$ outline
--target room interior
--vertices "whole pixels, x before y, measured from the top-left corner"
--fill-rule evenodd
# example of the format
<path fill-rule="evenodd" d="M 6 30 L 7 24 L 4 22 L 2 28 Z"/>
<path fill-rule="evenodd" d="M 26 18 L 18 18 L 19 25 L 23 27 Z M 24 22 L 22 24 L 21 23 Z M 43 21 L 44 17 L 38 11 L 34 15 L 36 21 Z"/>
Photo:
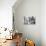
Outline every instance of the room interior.
<path fill-rule="evenodd" d="M 45 1 L 41 0 L 11 0 L 13 1 L 9 0 L 7 1 L 5 0 L 0 2 L 3 2 L 1 3 L 0 4 L 1 8 L 0 6 L 0 46 L 46 46 L 46 35 L 45 37 L 46 33 L 46 27 L 45 29 L 46 25 L 45 27 L 46 23 L 46 17 L 45 19 L 46 15 L 46 9 L 45 11 L 46 3 L 45 5 L 46 1 L 44 0 Z M 44 6 L 44 7 L 43 8 L 43 6 Z M 2 15 L 2 13 L 3 13 L 3 14 Z M 43 30 L 44 30 L 44 31 L 43 32 Z"/>

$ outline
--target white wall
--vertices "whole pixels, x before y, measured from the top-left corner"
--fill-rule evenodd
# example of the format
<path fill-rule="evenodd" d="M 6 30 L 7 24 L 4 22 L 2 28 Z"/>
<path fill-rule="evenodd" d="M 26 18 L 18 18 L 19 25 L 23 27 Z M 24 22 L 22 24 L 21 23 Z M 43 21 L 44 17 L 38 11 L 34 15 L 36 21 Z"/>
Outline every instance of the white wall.
<path fill-rule="evenodd" d="M 12 8 L 13 4 L 17 1 L 15 0 L 0 0 L 0 27 L 6 27 L 10 29 L 12 28 Z"/>
<path fill-rule="evenodd" d="M 42 16 L 41 17 L 41 34 L 42 42 L 42 46 L 46 46 L 46 0 L 42 0 L 41 5 L 42 3 L 41 8 L 42 15 L 41 13 Z"/>
<path fill-rule="evenodd" d="M 42 46 L 40 45 L 41 43 L 41 0 L 23 0 L 23 1 L 19 6 L 18 4 L 17 8 L 15 7 L 17 6 L 14 6 L 16 9 L 13 10 L 15 10 L 14 14 L 15 12 L 14 16 L 15 14 L 15 21 L 16 25 L 15 23 L 16 28 L 18 31 L 23 33 L 25 38 L 31 39 L 35 41 L 36 45 L 37 46 Z M 36 24 L 34 25 L 24 25 L 24 16 L 35 16 L 36 20 Z"/>
<path fill-rule="evenodd" d="M 19 32 L 23 32 L 25 39 L 27 37 L 29 39 L 33 39 L 35 41 L 36 45 L 37 46 L 41 46 L 42 43 L 42 46 L 46 46 L 46 38 L 45 40 L 46 36 L 45 37 L 46 33 L 46 27 L 45 29 L 46 25 L 45 27 L 46 23 L 45 19 L 46 17 L 46 9 L 45 11 L 46 7 L 46 3 L 45 5 L 46 1 L 44 0 L 24 0 L 26 1 L 23 0 L 23 1 L 19 6 L 18 3 L 16 3 L 13 7 L 13 9 L 15 17 L 15 21 L 16 25 L 15 23 L 16 28 Z M 22 24 L 24 23 L 24 16 L 35 16 L 36 18 L 36 24 L 34 25 L 26 25 Z M 16 8 L 16 4 L 18 5 Z M 44 30 L 44 31 L 43 32 L 43 30 Z M 27 36 L 27 34 L 28 34 L 28 35 Z"/>

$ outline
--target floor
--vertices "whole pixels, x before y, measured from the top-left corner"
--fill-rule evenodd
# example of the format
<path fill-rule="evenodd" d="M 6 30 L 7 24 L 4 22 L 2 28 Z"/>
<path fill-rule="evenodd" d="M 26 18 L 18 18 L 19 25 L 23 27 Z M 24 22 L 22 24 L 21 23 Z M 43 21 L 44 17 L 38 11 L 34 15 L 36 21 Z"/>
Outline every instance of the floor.
<path fill-rule="evenodd" d="M 11 40 L 6 40 L 6 42 L 2 43 L 0 46 L 16 46 L 15 43 L 15 39 Z"/>
<path fill-rule="evenodd" d="M 12 38 L 14 39 L 10 40 L 6 40 L 5 38 L 0 38 L 0 46 L 16 46 L 21 45 L 22 46 L 22 40 L 21 33 L 16 33 Z M 4 43 L 4 41 L 5 41 L 5 42 Z"/>

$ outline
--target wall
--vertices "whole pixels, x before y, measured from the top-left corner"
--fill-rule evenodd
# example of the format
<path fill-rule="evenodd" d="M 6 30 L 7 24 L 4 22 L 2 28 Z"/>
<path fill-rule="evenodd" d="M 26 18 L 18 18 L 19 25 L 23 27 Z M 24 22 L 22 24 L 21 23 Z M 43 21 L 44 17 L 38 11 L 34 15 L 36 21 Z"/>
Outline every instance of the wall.
<path fill-rule="evenodd" d="M 42 0 L 41 3 L 41 16 L 42 14 L 41 19 L 41 36 L 42 40 L 41 38 L 42 42 L 42 46 L 46 46 L 46 0 Z"/>
<path fill-rule="evenodd" d="M 15 19 L 16 19 L 15 22 L 16 22 L 16 26 L 15 26 L 19 32 L 23 32 L 24 33 L 24 36 L 28 37 L 29 36 L 30 37 L 31 36 L 31 40 L 33 36 L 36 41 L 38 44 L 40 43 L 40 40 L 39 43 L 37 41 L 41 39 L 41 43 L 43 44 L 41 46 L 46 46 L 46 0 L 41 0 L 41 15 L 39 15 L 40 14 L 40 12 L 39 12 L 39 14 L 37 15 L 38 9 L 40 11 L 39 7 L 37 7 L 37 5 L 40 6 L 40 4 L 38 4 L 39 2 L 37 2 L 37 4 L 35 4 L 32 2 L 33 5 L 34 5 L 35 8 L 32 10 L 36 12 L 36 20 L 37 20 L 37 24 L 36 25 L 25 25 L 23 24 L 23 18 L 24 16 L 30 16 L 32 14 L 30 10 L 30 8 L 29 8 L 30 6 L 26 4 L 25 3 L 23 4 L 23 1 L 21 5 L 20 4 L 18 5 L 18 3 L 15 3 L 15 5 L 13 6 L 13 11 L 14 11 Z M 37 32 L 39 32 L 40 34 L 38 34 Z M 37 7 L 37 10 L 35 9 Z M 26 35 L 26 32 L 28 35 Z M 35 14 L 33 14 L 35 16 Z M 40 24 L 40 26 L 38 26 Z M 41 37 L 39 35 L 41 35 Z M 36 7 L 35 6 L 36 5 Z M 17 10 L 17 9 L 19 9 Z M 17 20 L 17 22 L 16 21 Z M 40 27 L 40 26 L 42 26 Z M 33 0 L 32 0 L 33 1 Z M 19 2 L 19 1 L 18 1 Z M 34 1 L 35 2 L 35 1 Z M 30 3 L 29 3 L 30 4 Z M 17 5 L 16 5 L 17 4 Z M 20 7 L 19 7 L 20 6 Z M 33 6 L 32 6 L 33 7 Z M 29 9 L 28 8 L 29 8 Z M 35 10 L 34 10 L 35 9 Z M 36 11 L 35 11 L 36 10 Z M 29 11 L 30 11 L 30 12 Z M 37 12 L 36 12 L 37 11 Z M 26 12 L 27 12 L 27 13 Z M 16 18 L 17 18 L 17 19 Z M 40 23 L 39 23 L 40 22 Z M 38 28 L 39 28 L 39 29 Z M 37 34 L 36 33 L 37 33 Z M 31 35 L 32 34 L 32 35 Z M 37 34 L 38 34 L 38 35 Z M 30 36 L 29 36 L 30 35 Z M 39 37 L 38 36 L 39 36 Z"/>
<path fill-rule="evenodd" d="M 17 4 L 16 2 L 17 6 L 15 5 L 14 4 L 13 9 L 15 20 L 15 28 L 19 31 L 17 32 L 22 32 L 25 39 L 27 38 L 30 39 L 34 40 L 36 44 L 36 46 L 41 46 L 41 0 L 24 0 L 20 3 L 19 4 L 18 6 L 18 2 Z M 35 16 L 36 20 L 36 24 L 34 25 L 24 25 L 24 16 Z M 20 1 L 21 1 L 22 0 L 20 0 Z"/>

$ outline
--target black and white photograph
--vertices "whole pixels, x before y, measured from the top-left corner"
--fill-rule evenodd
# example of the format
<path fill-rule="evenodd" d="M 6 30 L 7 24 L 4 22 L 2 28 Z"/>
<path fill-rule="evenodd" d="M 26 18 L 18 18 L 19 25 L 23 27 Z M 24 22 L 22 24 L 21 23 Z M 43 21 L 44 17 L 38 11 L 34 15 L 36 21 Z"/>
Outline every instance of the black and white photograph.
<path fill-rule="evenodd" d="M 24 24 L 28 24 L 26 25 L 31 24 L 35 24 L 36 22 L 36 18 L 33 16 L 30 17 L 24 16 Z"/>

